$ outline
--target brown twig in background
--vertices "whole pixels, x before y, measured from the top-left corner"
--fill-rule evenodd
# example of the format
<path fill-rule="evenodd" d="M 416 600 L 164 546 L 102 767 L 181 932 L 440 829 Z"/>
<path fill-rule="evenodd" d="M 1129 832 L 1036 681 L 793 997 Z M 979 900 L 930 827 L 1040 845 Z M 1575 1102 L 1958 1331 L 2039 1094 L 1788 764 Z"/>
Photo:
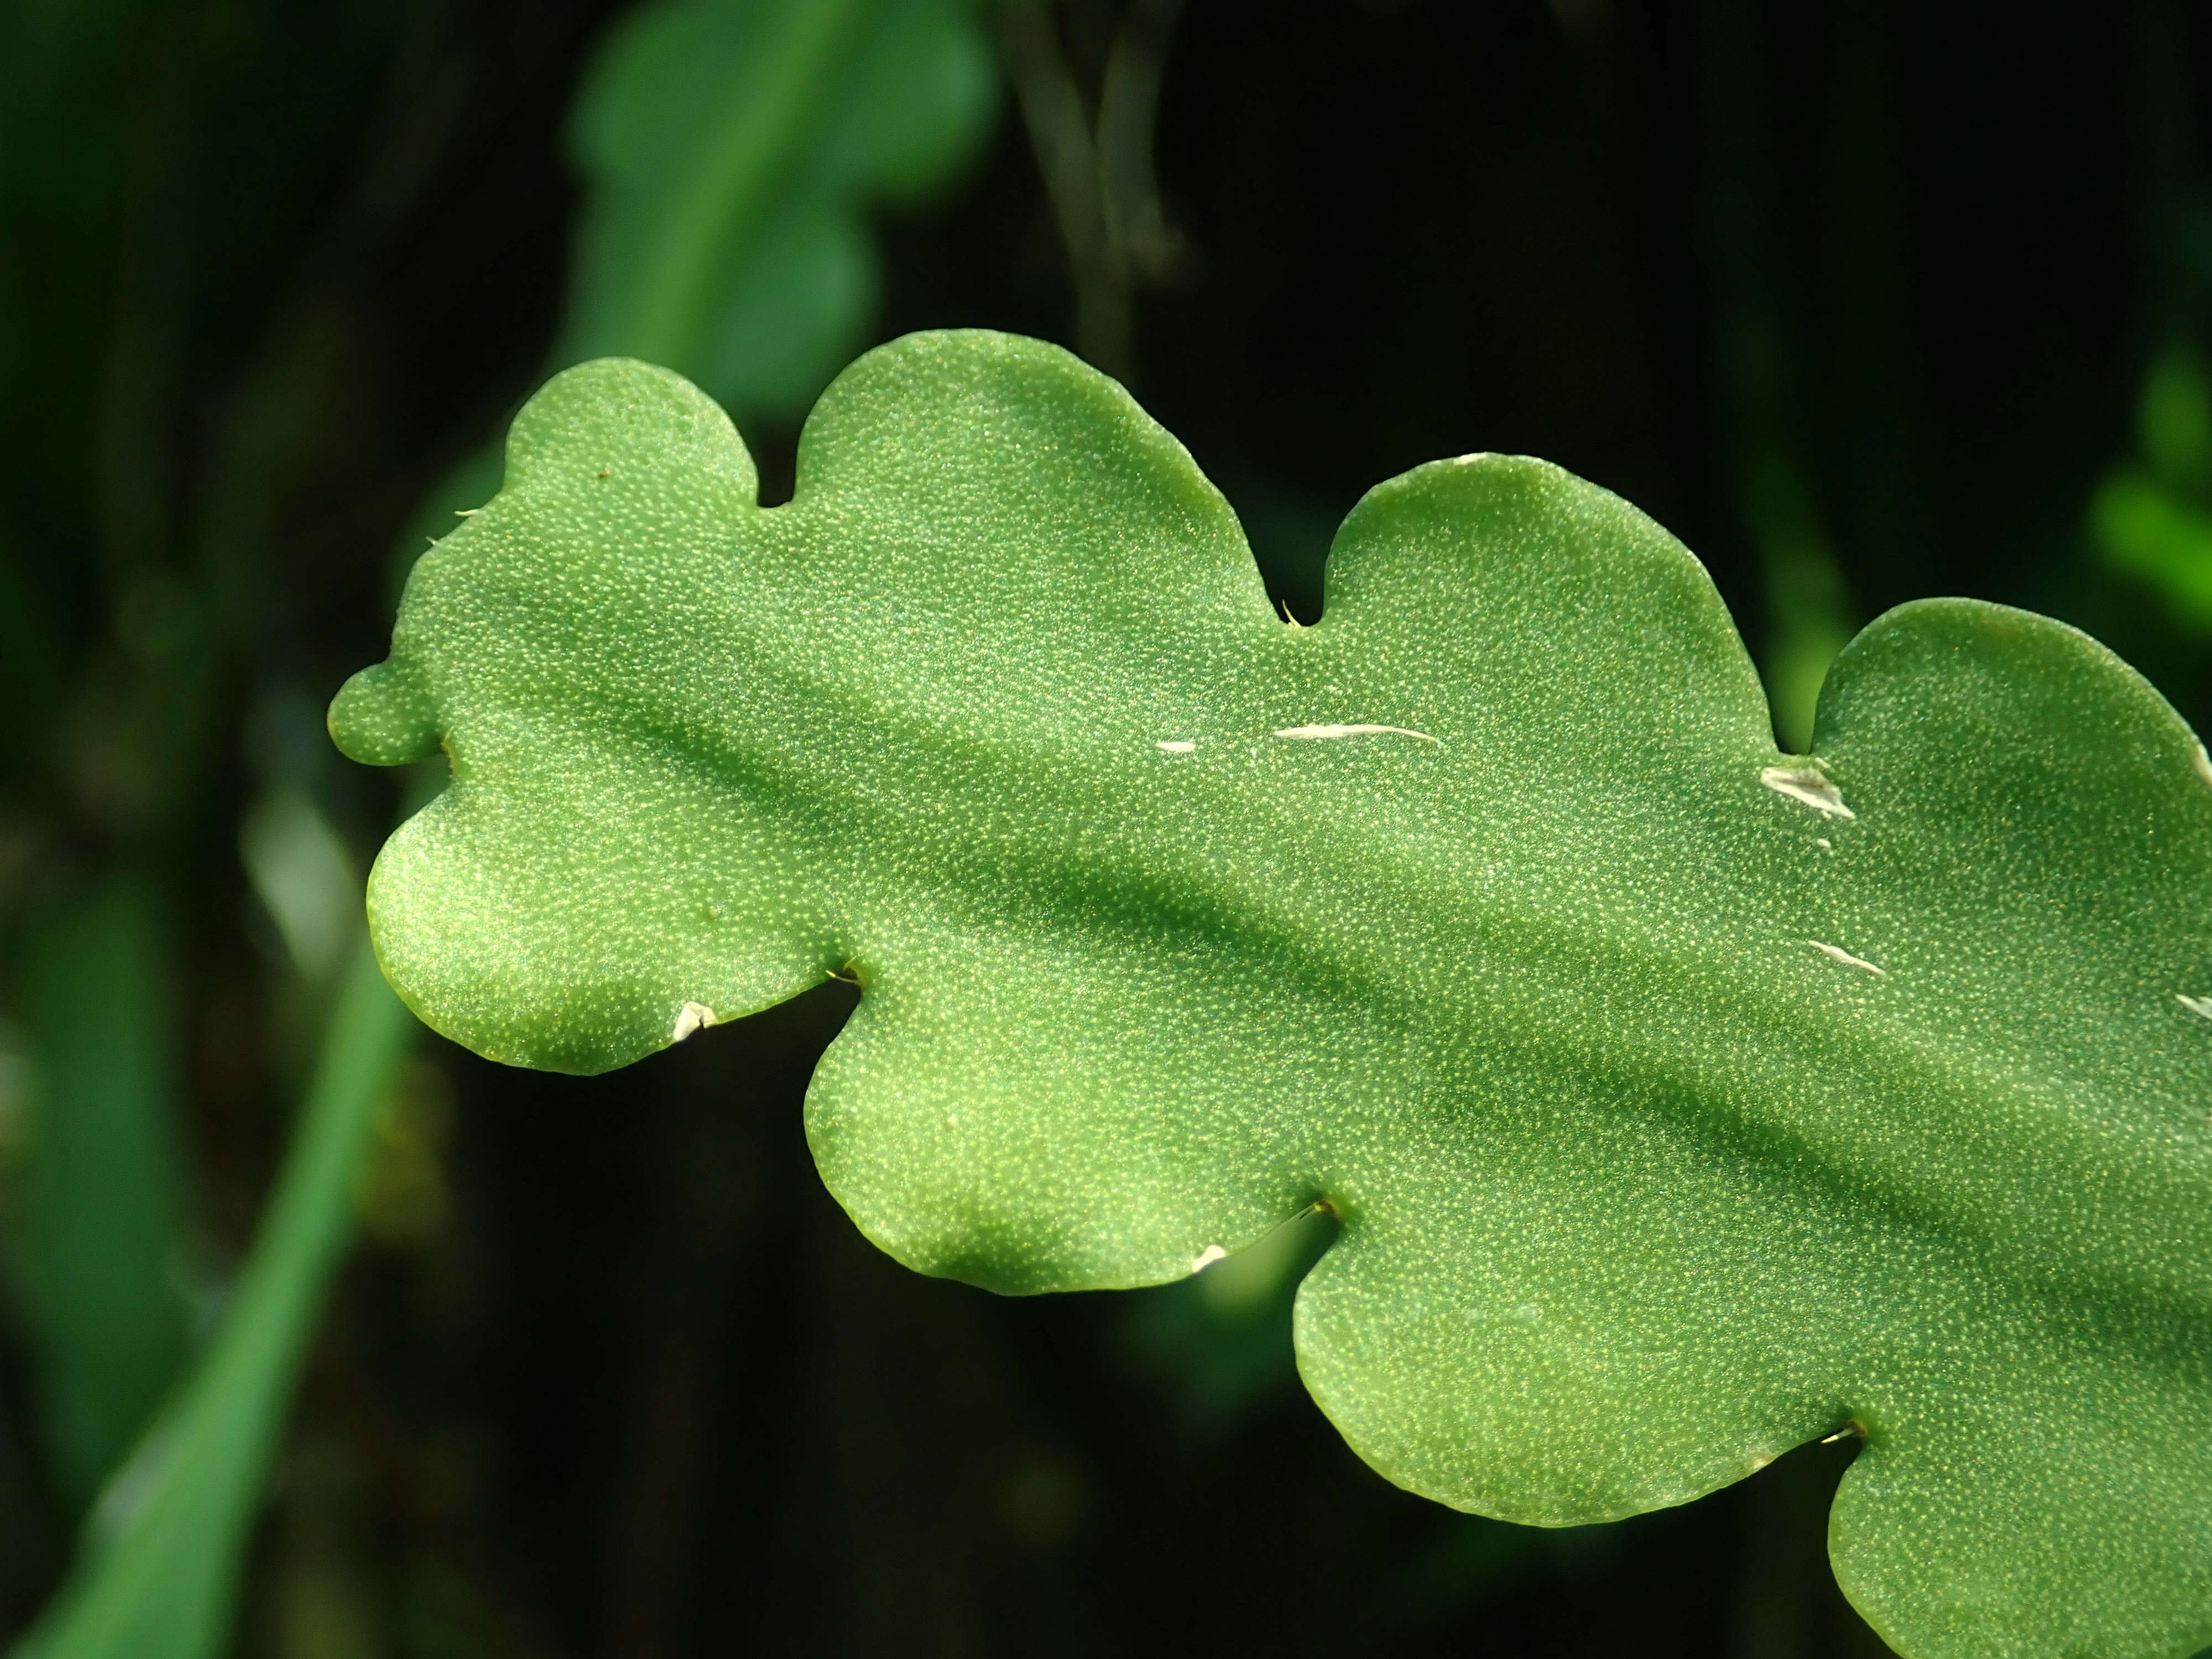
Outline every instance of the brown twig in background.
<path fill-rule="evenodd" d="M 1133 289 L 1168 281 L 1182 260 L 1182 241 L 1166 221 L 1155 179 L 1152 137 L 1166 52 L 1181 7 L 1180 0 L 1133 0 L 1124 12 L 1102 77 L 1095 118 L 1063 49 L 1051 9 L 1038 0 L 1007 0 L 998 10 L 999 40 L 1068 260 L 1075 298 L 1074 345 L 1079 356 L 1127 383 L 1134 371 Z"/>
<path fill-rule="evenodd" d="M 1182 235 L 1166 219 L 1158 184 L 1154 157 L 1154 134 L 1167 52 L 1182 9 L 1182 0 L 1132 0 L 1104 70 L 1097 118 L 1097 161 L 1108 240 L 1122 250 L 1125 266 L 1138 284 L 1158 285 L 1172 281 L 1183 264 L 1185 248 Z"/>

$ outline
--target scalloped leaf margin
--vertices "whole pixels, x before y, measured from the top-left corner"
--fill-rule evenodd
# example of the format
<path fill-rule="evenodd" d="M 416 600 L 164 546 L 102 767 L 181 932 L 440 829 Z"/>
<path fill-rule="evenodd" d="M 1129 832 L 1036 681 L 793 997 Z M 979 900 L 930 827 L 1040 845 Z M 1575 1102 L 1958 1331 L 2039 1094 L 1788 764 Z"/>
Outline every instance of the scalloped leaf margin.
<path fill-rule="evenodd" d="M 1866 1440 L 1835 1504 L 1831 1547 L 1846 1593 L 1911 1659 L 2176 1659 L 2212 1641 L 2212 796 L 2202 748 L 2148 684 L 2074 629 L 1984 603 L 1918 603 L 1869 626 L 1828 678 L 1811 756 L 1779 755 L 1751 664 L 1695 559 L 1626 502 L 1539 461 L 1482 455 L 1424 466 L 1370 493 L 1337 536 L 1318 626 L 1273 617 L 1228 504 L 1121 388 L 1048 345 L 979 332 L 913 336 L 863 357 L 826 392 L 805 432 L 794 501 L 760 508 L 749 458 L 720 410 L 673 374 L 617 359 L 556 377 L 516 421 L 503 492 L 416 568 L 386 662 L 349 682 L 331 711 L 340 747 L 374 764 L 447 750 L 453 783 L 384 850 L 369 903 L 386 972 L 428 1023 L 495 1059 L 578 1072 L 608 1068 L 842 972 L 865 993 L 809 1093 L 808 1132 L 824 1179 L 868 1236 L 914 1267 L 1015 1292 L 1153 1283 L 1188 1273 L 1317 1201 L 1345 1224 L 1297 1298 L 1301 1371 L 1353 1447 L 1389 1479 L 1455 1506 L 1535 1524 L 1584 1523 L 1688 1500 L 1841 1428 Z"/>

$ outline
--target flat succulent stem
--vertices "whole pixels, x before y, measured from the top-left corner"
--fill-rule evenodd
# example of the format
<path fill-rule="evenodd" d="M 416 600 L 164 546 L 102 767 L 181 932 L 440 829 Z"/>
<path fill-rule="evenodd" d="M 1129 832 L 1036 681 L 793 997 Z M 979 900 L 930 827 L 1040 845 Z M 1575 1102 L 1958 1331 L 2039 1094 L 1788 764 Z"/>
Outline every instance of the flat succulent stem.
<path fill-rule="evenodd" d="M 1393 1480 L 1452 1504 L 1528 1522 L 1577 1524 L 1687 1500 L 1850 1425 L 1866 1439 L 1837 1504 L 1832 1541 L 1845 1589 L 1915 1659 L 2184 1656 L 2212 1640 L 2212 793 L 2193 737 L 2142 679 L 2071 629 L 1981 603 L 1923 603 L 1881 618 L 1843 653 L 1823 692 L 1811 756 L 1778 755 L 1752 665 L 1701 568 L 1662 530 L 1617 498 L 1539 461 L 1483 455 L 1425 466 L 1372 490 L 1338 533 L 1321 622 L 1297 629 L 1272 612 L 1230 508 L 1121 389 L 1053 348 L 992 334 L 917 335 L 863 358 L 828 392 L 805 432 L 793 501 L 761 509 L 745 452 L 714 405 L 665 370 L 610 360 L 562 374 L 518 419 L 504 491 L 416 568 L 386 664 L 356 678 L 331 715 L 349 753 L 388 763 L 445 747 L 454 782 L 385 849 L 370 904 L 386 970 L 426 1021 L 495 1058 L 573 1071 L 604 1070 L 844 972 L 865 994 L 809 1094 L 808 1133 L 824 1179 L 866 1234 L 909 1265 L 1012 1292 L 1143 1284 L 1182 1276 L 1320 1200 L 1344 1225 L 1297 1298 L 1298 1360 L 1314 1395 L 1362 1455 Z"/>

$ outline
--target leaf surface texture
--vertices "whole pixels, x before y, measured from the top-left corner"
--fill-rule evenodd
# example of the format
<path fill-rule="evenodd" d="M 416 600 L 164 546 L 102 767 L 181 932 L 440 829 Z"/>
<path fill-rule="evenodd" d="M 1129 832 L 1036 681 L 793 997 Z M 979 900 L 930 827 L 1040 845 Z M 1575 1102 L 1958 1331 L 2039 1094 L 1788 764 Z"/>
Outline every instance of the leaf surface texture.
<path fill-rule="evenodd" d="M 371 919 L 386 972 L 426 1021 L 495 1059 L 581 1073 L 609 1068 L 845 972 L 865 993 L 809 1095 L 808 1132 L 824 1179 L 868 1236 L 913 1267 L 1018 1293 L 1169 1280 L 1318 1201 L 1344 1223 L 1297 1298 L 1297 1355 L 1310 1390 L 1360 1454 L 1392 1480 L 1455 1506 L 1534 1524 L 1581 1524 L 1690 1500 L 1836 1431 L 1865 1435 L 1832 1522 L 1840 1580 L 1877 1629 L 1913 1657 L 2185 1656 L 2212 1639 L 2212 1452 L 2206 1436 L 2212 1095 L 2212 782 L 2195 738 L 2144 681 L 2071 629 L 1979 602 L 1918 603 L 1875 622 L 1830 674 L 1809 757 L 1778 754 L 1755 673 L 1704 570 L 1668 533 L 1618 498 L 1540 462 L 1485 455 L 1427 465 L 1371 491 L 1338 533 L 1318 626 L 1274 616 L 1228 505 L 1121 388 L 1049 346 L 973 332 L 912 337 L 866 356 L 825 393 L 803 436 L 795 500 L 762 509 L 748 456 L 720 409 L 673 374 L 617 360 L 560 375 L 516 422 L 503 493 L 416 568 L 387 662 L 356 677 L 331 713 L 347 752 L 383 764 L 447 750 L 452 785 L 391 840 L 371 884 Z"/>

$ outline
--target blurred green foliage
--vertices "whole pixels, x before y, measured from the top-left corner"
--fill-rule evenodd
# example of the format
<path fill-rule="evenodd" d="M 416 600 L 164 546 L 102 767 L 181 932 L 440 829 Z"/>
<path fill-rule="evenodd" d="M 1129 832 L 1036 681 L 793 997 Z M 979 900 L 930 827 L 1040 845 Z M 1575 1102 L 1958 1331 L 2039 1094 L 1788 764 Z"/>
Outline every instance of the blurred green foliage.
<path fill-rule="evenodd" d="M 2100 484 L 2090 505 L 2091 527 L 2105 554 L 2116 568 L 2148 582 L 2172 605 L 2177 620 L 2196 634 L 2212 636 L 2212 379 L 2200 354 L 2188 345 L 2174 344 L 2160 354 L 2146 375 L 2136 413 L 2137 460 L 2117 467 Z"/>
<path fill-rule="evenodd" d="M 90 894 L 37 916 L 27 928 L 17 967 L 27 1076 L 16 1157 L 27 1159 L 28 1181 L 13 1239 L 41 1370 L 43 1419 L 57 1480 L 71 1506 L 82 1510 L 135 1441 L 185 1358 L 191 1312 L 182 1243 L 182 1149 L 178 1144 L 177 1024 L 169 949 L 158 899 L 145 880 L 119 874 Z"/>
<path fill-rule="evenodd" d="M 1317 1207 L 1279 1224 L 1264 1237 L 1193 1274 L 1134 1299 L 1130 1310 L 1131 1338 L 1145 1369 L 1176 1391 L 1192 1430 L 1205 1436 L 1219 1436 L 1249 1416 L 1256 1405 L 1293 1390 L 1292 1311 L 1297 1286 L 1336 1237 L 1338 1224 Z"/>
<path fill-rule="evenodd" d="M 678 368 L 742 417 L 789 421 L 802 414 L 856 344 L 878 302 L 877 258 L 863 216 L 879 204 L 909 203 L 941 185 L 975 153 L 996 110 L 997 75 L 969 0 L 685 0 L 634 12 L 606 43 L 578 102 L 572 143 L 592 193 L 578 240 L 575 285 L 555 367 L 605 356 L 631 356 Z"/>
<path fill-rule="evenodd" d="M 330 930 L 398 800 L 333 763 L 319 711 L 344 672 L 381 650 L 402 560 L 497 488 L 490 434 L 569 343 L 592 234 L 617 203 L 592 137 L 656 143 L 654 120 L 586 130 L 621 40 L 680 33 L 703 64 L 745 37 L 812 52 L 828 77 L 750 107 L 698 106 L 732 155 L 793 143 L 780 177 L 724 195 L 693 251 L 714 267 L 757 211 L 782 234 L 796 328 L 752 343 L 783 364 L 857 293 L 882 307 L 818 362 L 907 328 L 981 323 L 1066 340 L 1126 375 L 1228 487 L 1278 598 L 1311 621 L 1328 538 L 1367 482 L 1433 456 L 1488 447 L 1552 455 L 1643 503 L 1710 557 L 1790 724 L 1790 613 L 1853 622 L 1916 593 L 1968 591 L 2057 611 L 2117 641 L 2201 720 L 2208 654 L 2179 604 L 2082 548 L 2084 503 L 2129 434 L 2147 343 L 2194 337 L 2206 228 L 2169 211 L 2205 179 L 2202 9 L 2166 0 L 1991 32 L 1971 6 L 1666 0 L 1052 0 L 999 21 L 1007 76 L 1048 118 L 1050 179 L 1011 100 L 984 108 L 926 205 L 899 167 L 793 194 L 823 120 L 859 123 L 871 36 L 903 29 L 931 70 L 886 94 L 946 109 L 988 52 L 945 46 L 943 6 L 825 5 L 812 41 L 776 7 L 651 8 L 617 0 L 21 0 L 0 57 L 0 1618 L 21 1626 L 54 1585 L 81 1510 L 46 1380 L 94 1324 L 40 1298 L 40 1078 L 121 1078 L 103 1101 L 177 1158 L 143 1214 L 83 1245 L 155 1309 L 126 1346 L 175 1362 L 227 1308 L 351 946 Z M 538 1659 L 572 1652 L 1206 1650 L 1451 1651 L 1729 1653 L 1740 1659 L 1873 1653 L 1820 1562 L 1820 1520 L 1849 1448 L 1788 1459 L 1718 1501 L 1540 1548 L 1403 1497 L 1360 1470 L 1297 1395 L 1277 1304 L 1248 1317 L 1194 1282 L 1098 1302 L 987 1302 L 890 1268 L 822 1196 L 794 1126 L 808 1066 L 844 1011 L 838 988 L 591 1088 L 501 1074 L 434 1044 L 375 1121 L 362 1174 L 363 1241 L 323 1330 L 252 1553 L 235 1647 L 247 1659 Z M 67 960 L 170 1030 L 100 1045 L 77 1003 L 65 1054 L 40 1056 L 33 976 Z M 772 492 L 787 477 L 800 374 L 782 402 L 714 385 L 753 424 Z M 1762 517 L 1749 439 L 1772 444 L 1799 514 Z M 1796 605 L 1777 522 L 1833 562 Z M 102 1383 L 87 1420 L 127 1437 L 134 1388 Z M 153 924 L 134 944 L 89 920 L 123 891 Z"/>
<path fill-rule="evenodd" d="M 746 409 L 794 416 L 833 371 L 875 303 L 874 262 L 860 216 L 875 201 L 913 199 L 971 155 L 994 107 L 995 76 L 966 0 L 665 0 L 630 14 L 601 49 L 579 100 L 576 147 L 590 189 L 562 351 L 572 356 L 629 351 L 686 364 Z M 185 1356 L 171 1025 L 161 1017 L 172 968 L 155 944 L 144 893 L 121 889 L 41 925 L 21 969 L 37 1127 L 25 1249 L 58 1479 L 82 1503 L 137 1437 Z M 370 968 L 337 1000 L 294 1148 L 222 1331 L 180 1400 L 94 1517 L 76 1573 L 21 1651 L 80 1659 L 201 1659 L 227 1640 L 240 1553 L 304 1349 L 352 1218 L 362 1153 L 412 1025 Z M 240 856 L 296 972 L 309 988 L 325 981 L 359 933 L 359 883 L 329 822 L 296 781 L 281 780 L 244 818 Z M 25 131 L 40 112 L 40 46 L 59 64 L 117 53 L 119 18 L 90 8 L 41 17 L 52 28 L 9 80 L 25 104 L 0 112 L 0 129 Z M 6 610 L 28 706 L 59 681 L 30 593 Z M 210 653 L 175 625 L 192 612 L 183 595 L 141 601 L 166 659 L 203 670 Z M 190 789 L 192 741 L 162 744 L 172 795 Z M 480 489 L 478 460 L 440 494 Z M 20 326 L 35 308 L 19 290 L 7 313 Z M 191 713 L 162 686 L 154 708 Z M 61 191 L 47 208 L 100 194 Z"/>
<path fill-rule="evenodd" d="M 31 1659 L 204 1659 L 228 1645 L 243 1554 L 261 1498 L 264 1474 L 287 1422 L 295 1382 L 340 1255 L 352 1232 L 361 1156 L 416 1029 L 412 1018 L 392 995 L 364 940 L 356 939 L 351 971 L 337 1000 L 290 1152 L 221 1328 L 181 1392 L 94 1512 L 80 1546 L 81 1561 L 46 1616 L 14 1650 Z"/>
<path fill-rule="evenodd" d="M 587 190 L 575 236 L 568 303 L 550 368 L 606 356 L 631 356 L 678 368 L 732 409 L 783 426 L 795 423 L 854 349 L 876 305 L 880 277 L 865 218 L 877 206 L 912 203 L 945 184 L 975 153 L 996 111 L 998 79 L 975 15 L 980 0 L 661 0 L 629 13 L 597 51 L 570 118 L 569 145 Z M 398 572 L 499 488 L 502 456 L 496 439 L 469 456 L 431 493 L 400 551 Z"/>

